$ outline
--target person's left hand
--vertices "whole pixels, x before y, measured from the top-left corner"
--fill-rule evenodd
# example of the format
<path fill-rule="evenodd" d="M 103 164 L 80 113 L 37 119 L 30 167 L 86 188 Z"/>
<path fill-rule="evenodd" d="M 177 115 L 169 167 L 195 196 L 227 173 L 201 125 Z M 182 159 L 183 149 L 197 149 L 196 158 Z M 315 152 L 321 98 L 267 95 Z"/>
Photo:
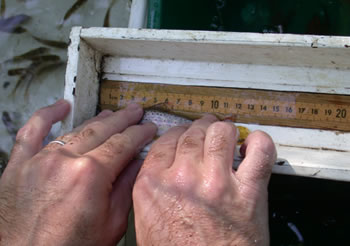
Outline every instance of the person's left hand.
<path fill-rule="evenodd" d="M 153 139 L 156 132 L 156 127 L 150 123 L 132 126 L 140 121 L 143 114 L 142 108 L 137 105 L 132 105 L 123 110 L 117 112 L 105 111 L 68 134 L 58 139 L 67 143 L 63 146 L 53 142 L 42 148 L 42 141 L 50 131 L 52 124 L 63 119 L 69 112 L 69 104 L 62 100 L 55 104 L 37 111 L 29 121 L 18 133 L 15 145 L 8 165 L 0 181 L 0 245 L 115 245 L 124 234 L 127 226 L 127 217 L 132 203 L 131 196 L 132 188 L 141 163 L 132 159 L 143 146 Z"/>

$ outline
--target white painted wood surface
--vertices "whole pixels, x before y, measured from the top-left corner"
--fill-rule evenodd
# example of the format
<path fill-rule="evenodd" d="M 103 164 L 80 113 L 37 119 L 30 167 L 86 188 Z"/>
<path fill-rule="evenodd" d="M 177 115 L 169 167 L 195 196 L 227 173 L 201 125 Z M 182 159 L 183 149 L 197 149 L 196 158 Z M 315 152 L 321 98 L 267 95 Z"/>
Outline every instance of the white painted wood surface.
<path fill-rule="evenodd" d="M 65 130 L 92 116 L 97 104 L 97 92 L 99 65 L 102 55 L 103 78 L 123 81 L 191 85 L 213 86 L 291 91 L 320 92 L 324 93 L 350 95 L 350 48 L 346 48 L 350 43 L 350 38 L 293 35 L 186 31 L 89 28 L 73 30 L 67 72 L 66 97 L 73 101 L 75 109 L 73 117 L 65 126 Z M 270 134 L 276 143 L 279 160 L 274 169 L 275 173 L 306 176 L 350 181 L 350 133 L 345 133 L 307 129 L 256 125 L 245 125 L 251 130 L 263 130 Z M 73 85 L 72 78 L 77 74 L 75 98 L 70 95 Z M 84 44 L 79 53 L 75 47 L 80 43 Z M 82 91 L 77 94 L 80 85 Z"/>
<path fill-rule="evenodd" d="M 104 77 L 109 79 L 116 80 L 157 83 L 161 83 L 191 85 L 200 85 L 202 86 L 215 84 L 215 86 L 224 87 L 247 88 L 252 88 L 270 90 L 277 90 L 345 94 L 350 94 L 350 70 L 338 70 L 333 68 L 284 66 L 278 65 L 267 65 L 253 64 L 249 61 L 250 64 L 244 64 L 228 63 L 224 63 L 215 61 L 201 61 L 147 58 L 121 57 L 116 56 L 105 58 Z M 204 48 L 200 53 L 206 52 Z"/>
<path fill-rule="evenodd" d="M 65 134 L 88 119 L 95 116 L 98 102 L 98 96 L 101 64 L 102 60 L 102 54 L 88 45 L 85 41 L 80 38 L 82 28 L 76 27 L 71 30 L 70 41 L 71 43 L 68 49 L 68 61 L 66 74 L 64 98 L 70 102 L 72 107 L 70 115 L 63 121 L 61 129 L 61 134 Z"/>
<path fill-rule="evenodd" d="M 149 1 L 145 0 L 133 0 L 132 3 L 130 14 L 129 22 L 128 27 L 131 28 L 142 28 L 146 27 L 147 11 L 148 8 L 147 3 Z"/>

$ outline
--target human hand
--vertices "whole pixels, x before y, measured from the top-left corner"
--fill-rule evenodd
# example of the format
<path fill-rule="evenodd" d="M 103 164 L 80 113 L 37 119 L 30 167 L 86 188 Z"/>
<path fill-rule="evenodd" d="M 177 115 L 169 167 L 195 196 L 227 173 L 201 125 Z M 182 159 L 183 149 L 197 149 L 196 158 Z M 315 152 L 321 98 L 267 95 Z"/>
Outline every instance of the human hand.
<path fill-rule="evenodd" d="M 52 124 L 65 118 L 69 111 L 70 105 L 65 101 L 61 100 L 55 104 L 37 111 L 22 129 L 18 133 L 9 163 L 0 181 L 0 239 L 1 245 L 115 245 L 124 234 L 127 226 L 127 218 L 132 202 L 131 198 L 132 188 L 141 163 L 137 161 L 130 162 L 138 151 L 153 138 L 156 132 L 156 128 L 152 123 L 131 126 L 138 123 L 144 113 L 140 106 L 132 105 L 115 113 L 111 111 L 103 111 L 96 117 L 86 122 L 72 132 L 57 139 L 66 142 L 64 146 L 52 142 L 42 149 L 43 140 L 50 130 Z"/>
<path fill-rule="evenodd" d="M 255 132 L 250 134 L 241 148 L 241 153 L 245 158 L 236 172 L 232 170 L 235 146 L 236 130 L 232 123 L 218 122 L 215 117 L 209 115 L 193 123 L 191 127 L 175 127 L 158 139 L 153 145 L 137 177 L 133 193 L 136 233 L 138 245 L 217 245 L 237 245 L 241 246 L 256 245 L 269 245 L 267 189 L 272 167 L 276 157 L 275 147 L 270 137 L 262 132 Z"/>

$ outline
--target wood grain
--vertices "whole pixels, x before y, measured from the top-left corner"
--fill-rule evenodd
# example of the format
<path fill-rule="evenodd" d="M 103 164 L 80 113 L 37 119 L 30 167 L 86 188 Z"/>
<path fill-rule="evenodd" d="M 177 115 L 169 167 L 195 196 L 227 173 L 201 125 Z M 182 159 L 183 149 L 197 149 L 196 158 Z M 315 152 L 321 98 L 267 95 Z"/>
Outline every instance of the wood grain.
<path fill-rule="evenodd" d="M 283 92 L 243 89 L 169 85 L 157 84 L 134 83 L 105 80 L 101 83 L 100 90 L 100 109 L 110 109 L 117 110 L 132 102 L 140 103 L 145 108 L 154 107 L 160 110 L 164 110 L 185 116 L 192 119 L 198 118 L 204 113 L 212 113 L 216 115 L 221 119 L 230 119 L 235 122 L 279 126 L 338 130 L 339 131 L 350 131 L 350 96 L 328 94 Z"/>

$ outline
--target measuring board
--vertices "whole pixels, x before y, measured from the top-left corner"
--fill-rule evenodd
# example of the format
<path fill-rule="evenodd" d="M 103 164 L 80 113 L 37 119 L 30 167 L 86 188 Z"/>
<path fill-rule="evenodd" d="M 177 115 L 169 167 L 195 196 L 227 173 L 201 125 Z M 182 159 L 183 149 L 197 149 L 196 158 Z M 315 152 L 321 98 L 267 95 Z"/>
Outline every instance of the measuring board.
<path fill-rule="evenodd" d="M 199 117 L 204 113 L 213 113 L 221 119 L 230 119 L 235 122 L 242 123 L 278 126 L 283 126 L 305 128 L 328 129 L 340 131 L 350 131 L 350 96 L 331 94 L 301 93 L 242 89 L 189 86 L 154 84 L 123 82 L 106 80 L 101 83 L 100 90 L 100 108 L 116 110 L 125 106 L 130 103 L 134 102 L 142 104 L 144 108 L 148 108 L 159 105 L 164 109 L 187 116 L 194 119 Z"/>

